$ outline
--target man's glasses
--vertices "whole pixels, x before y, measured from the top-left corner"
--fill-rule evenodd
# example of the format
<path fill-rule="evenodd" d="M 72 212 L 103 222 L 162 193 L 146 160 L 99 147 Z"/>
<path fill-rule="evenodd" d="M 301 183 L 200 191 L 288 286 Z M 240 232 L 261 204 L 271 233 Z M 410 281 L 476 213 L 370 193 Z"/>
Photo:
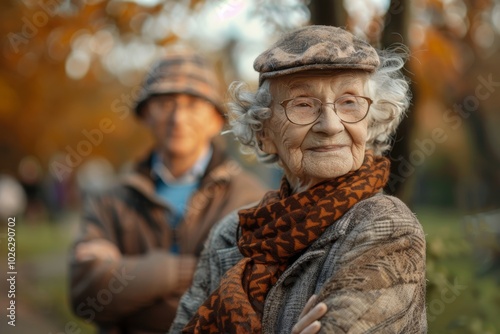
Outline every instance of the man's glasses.
<path fill-rule="evenodd" d="M 325 103 L 316 98 L 310 97 L 298 97 L 282 101 L 280 105 L 284 108 L 287 119 L 292 123 L 299 125 L 307 125 L 316 121 L 321 114 L 323 105 L 329 104 L 333 104 L 333 109 L 342 122 L 349 123 L 356 123 L 364 119 L 368 113 L 370 107 L 373 102 L 370 98 L 361 96 L 348 95 L 338 98 L 333 102 Z"/>

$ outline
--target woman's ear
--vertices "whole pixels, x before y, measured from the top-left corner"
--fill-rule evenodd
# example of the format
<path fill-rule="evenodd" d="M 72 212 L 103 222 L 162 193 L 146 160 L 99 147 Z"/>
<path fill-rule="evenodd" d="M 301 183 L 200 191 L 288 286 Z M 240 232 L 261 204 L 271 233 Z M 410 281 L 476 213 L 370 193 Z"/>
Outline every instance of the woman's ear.
<path fill-rule="evenodd" d="M 267 128 L 263 128 L 262 130 L 256 133 L 257 142 L 260 150 L 268 154 L 278 154 L 278 152 L 275 144 L 269 129 Z"/>

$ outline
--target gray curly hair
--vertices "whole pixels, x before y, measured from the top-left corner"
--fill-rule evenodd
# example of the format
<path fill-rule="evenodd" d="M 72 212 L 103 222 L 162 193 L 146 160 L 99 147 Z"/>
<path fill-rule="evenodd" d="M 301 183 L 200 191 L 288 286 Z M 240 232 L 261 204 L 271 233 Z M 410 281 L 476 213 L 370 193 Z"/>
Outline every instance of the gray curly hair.
<path fill-rule="evenodd" d="M 366 84 L 366 94 L 374 101 L 367 116 L 368 122 L 368 132 L 366 148 L 372 150 L 376 156 L 380 156 L 390 149 L 392 137 L 410 105 L 411 95 L 408 81 L 401 71 L 404 65 L 407 53 L 391 50 L 379 51 L 380 65 L 376 71 L 370 75 Z M 270 107 L 272 100 L 270 92 L 270 80 L 265 80 L 256 92 L 251 92 L 246 84 L 241 82 L 233 82 L 229 88 L 229 93 L 232 100 L 229 104 L 229 123 L 231 131 L 242 145 L 242 153 L 254 153 L 260 162 L 273 163 L 278 162 L 279 158 L 276 154 L 270 155 L 259 149 L 256 134 L 262 130 L 264 121 L 272 116 L 272 111 Z"/>

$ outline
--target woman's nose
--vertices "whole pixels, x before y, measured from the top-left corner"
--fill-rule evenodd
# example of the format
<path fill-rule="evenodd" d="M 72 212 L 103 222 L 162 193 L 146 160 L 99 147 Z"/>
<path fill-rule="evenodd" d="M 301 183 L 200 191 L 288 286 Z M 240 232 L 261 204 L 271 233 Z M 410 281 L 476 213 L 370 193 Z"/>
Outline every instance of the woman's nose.
<path fill-rule="evenodd" d="M 335 112 L 333 104 L 327 103 L 329 104 L 323 104 L 322 107 L 320 116 L 315 123 L 312 128 L 315 132 L 323 132 L 327 134 L 334 134 L 340 132 L 344 130 L 344 125 L 341 120 Z"/>

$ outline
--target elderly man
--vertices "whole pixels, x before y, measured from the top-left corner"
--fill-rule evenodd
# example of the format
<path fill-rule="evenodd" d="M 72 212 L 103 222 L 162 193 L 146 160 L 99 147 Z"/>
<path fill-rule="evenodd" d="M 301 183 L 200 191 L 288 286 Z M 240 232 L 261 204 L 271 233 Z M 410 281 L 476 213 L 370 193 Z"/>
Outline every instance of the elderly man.
<path fill-rule="evenodd" d="M 191 284 L 197 260 L 210 229 L 218 220 L 233 210 L 262 198 L 264 190 L 258 181 L 244 172 L 236 162 L 229 159 L 214 139 L 220 132 L 225 122 L 217 79 L 206 60 L 195 52 L 185 51 L 169 54 L 156 64 L 144 82 L 142 92 L 134 108 L 138 117 L 152 132 L 156 145 L 152 153 L 115 187 L 106 193 L 92 196 L 85 203 L 81 232 L 72 249 L 71 264 L 71 301 L 75 314 L 99 325 L 101 333 L 154 333 L 167 331 L 174 317 L 180 297 Z"/>

